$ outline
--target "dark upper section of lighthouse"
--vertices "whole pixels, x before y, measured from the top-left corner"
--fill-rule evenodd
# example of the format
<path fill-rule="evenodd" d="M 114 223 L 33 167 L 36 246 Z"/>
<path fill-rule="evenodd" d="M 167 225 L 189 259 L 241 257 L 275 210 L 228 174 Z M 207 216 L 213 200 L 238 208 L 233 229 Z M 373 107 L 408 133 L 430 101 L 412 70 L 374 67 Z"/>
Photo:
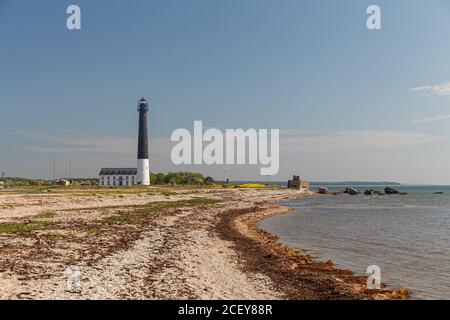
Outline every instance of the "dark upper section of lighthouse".
<path fill-rule="evenodd" d="M 145 98 L 141 98 L 139 101 L 139 102 L 138 106 L 137 111 L 145 111 L 145 112 L 149 111 L 149 107 L 148 102 Z"/>
<path fill-rule="evenodd" d="M 139 111 L 139 120 L 138 143 L 138 159 L 149 159 L 148 150 L 148 136 L 147 113 L 149 109 L 148 101 L 144 98 L 140 98 L 137 110 Z"/>

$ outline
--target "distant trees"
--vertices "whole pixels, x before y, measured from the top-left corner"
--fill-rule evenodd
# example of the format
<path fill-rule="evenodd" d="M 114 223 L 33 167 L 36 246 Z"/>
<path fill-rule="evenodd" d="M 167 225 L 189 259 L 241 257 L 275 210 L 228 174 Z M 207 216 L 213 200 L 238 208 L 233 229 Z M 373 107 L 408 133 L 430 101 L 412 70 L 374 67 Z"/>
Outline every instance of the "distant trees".
<path fill-rule="evenodd" d="M 162 173 L 150 173 L 150 181 L 152 185 L 162 185 L 166 184 L 173 185 L 214 185 L 216 182 L 211 176 L 205 177 L 200 173 L 182 172 L 170 172 L 166 174 Z M 7 177 L 1 180 L 5 186 L 51 186 L 55 185 L 55 182 L 51 180 L 19 178 L 13 177 Z M 96 185 L 100 182 L 98 178 L 80 178 L 78 179 L 69 179 L 73 185 L 83 186 Z"/>
<path fill-rule="evenodd" d="M 150 180 L 151 184 L 155 184 L 159 185 L 164 184 L 165 176 L 163 173 L 156 173 L 158 174 L 151 173 L 150 176 Z"/>
<path fill-rule="evenodd" d="M 166 174 L 160 173 L 156 173 L 158 174 L 152 173 L 150 175 L 150 180 L 151 184 L 162 185 L 162 184 L 179 185 L 206 185 L 204 184 L 210 185 L 215 183 L 215 180 L 211 177 L 207 177 L 205 178 L 202 174 L 198 173 L 184 172 L 170 172 Z"/>
<path fill-rule="evenodd" d="M 215 184 L 215 180 L 211 177 L 209 176 L 205 178 L 204 181 L 205 184 L 210 185 Z"/>
<path fill-rule="evenodd" d="M 53 186 L 57 184 L 54 180 L 37 179 L 33 179 L 17 177 L 4 177 L 6 178 L 0 179 L 0 181 L 4 182 L 4 186 Z M 69 179 L 73 185 L 82 185 L 80 186 L 97 185 L 100 179 L 97 178 L 80 178 L 78 179 Z"/>
<path fill-rule="evenodd" d="M 43 180 L 33 179 L 22 178 L 16 177 L 4 177 L 6 178 L 2 178 L 1 180 L 6 186 L 13 185 L 23 186 L 34 185 L 39 185 L 43 183 Z"/>

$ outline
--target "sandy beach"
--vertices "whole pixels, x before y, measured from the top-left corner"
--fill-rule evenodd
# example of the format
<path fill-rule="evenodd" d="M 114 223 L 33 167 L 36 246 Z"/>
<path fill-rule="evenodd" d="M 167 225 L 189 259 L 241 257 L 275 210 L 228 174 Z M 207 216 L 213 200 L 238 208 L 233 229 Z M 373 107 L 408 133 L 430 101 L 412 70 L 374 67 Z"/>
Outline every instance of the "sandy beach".
<path fill-rule="evenodd" d="M 279 214 L 288 214 L 291 209 L 273 204 L 277 201 L 298 198 L 298 192 L 282 189 L 192 189 L 151 187 L 144 189 L 97 189 L 23 193 L 0 192 L 0 299 L 7 299 L 398 299 L 405 299 L 409 295 L 406 289 L 366 290 L 366 277 L 354 276 L 351 271 L 336 269 L 331 262 L 317 262 L 310 255 L 286 247 L 278 243 L 276 237 L 258 229 L 255 224 L 263 218 Z"/>

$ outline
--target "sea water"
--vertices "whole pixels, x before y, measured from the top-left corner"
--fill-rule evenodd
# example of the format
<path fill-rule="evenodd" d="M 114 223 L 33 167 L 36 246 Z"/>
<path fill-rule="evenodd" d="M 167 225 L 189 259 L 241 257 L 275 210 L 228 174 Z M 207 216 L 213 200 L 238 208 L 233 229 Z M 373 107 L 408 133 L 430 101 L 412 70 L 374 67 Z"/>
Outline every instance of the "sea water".
<path fill-rule="evenodd" d="M 412 289 L 412 299 L 450 299 L 450 186 L 400 186 L 396 188 L 409 195 L 371 196 L 329 195 L 308 197 L 298 200 L 281 203 L 294 208 L 293 214 L 271 217 L 260 222 L 259 227 L 280 237 L 280 241 L 290 246 L 307 250 L 320 260 L 332 260 L 338 268 L 352 269 L 356 274 L 365 274 L 368 266 L 377 264 L 381 269 L 382 281 L 391 288 L 406 287 Z M 361 190 L 378 188 L 363 186 Z M 345 188 L 334 186 L 335 190 Z M 444 192 L 443 196 L 434 192 Z"/>

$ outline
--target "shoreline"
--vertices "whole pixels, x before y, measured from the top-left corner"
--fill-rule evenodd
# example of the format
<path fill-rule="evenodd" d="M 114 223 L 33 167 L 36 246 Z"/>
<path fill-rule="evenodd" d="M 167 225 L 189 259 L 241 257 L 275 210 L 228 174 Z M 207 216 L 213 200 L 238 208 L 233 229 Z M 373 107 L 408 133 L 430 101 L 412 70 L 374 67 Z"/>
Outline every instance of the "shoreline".
<path fill-rule="evenodd" d="M 312 256 L 280 244 L 277 237 L 259 229 L 256 224 L 262 219 L 291 212 L 291 208 L 275 204 L 280 201 L 298 198 L 299 192 L 282 189 L 197 189 L 149 188 L 140 190 L 113 190 L 102 194 L 97 190 L 79 192 L 29 195 L 12 195 L 0 197 L 0 248 L 4 254 L 0 257 L 0 299 L 75 300 L 93 299 L 104 300 L 270 300 L 402 299 L 407 298 L 407 290 L 363 290 L 367 278 L 354 276 L 352 271 L 335 269 L 331 262 L 316 262 Z M 67 288 L 68 273 L 73 266 L 81 272 L 80 287 L 72 289 Z"/>
<path fill-rule="evenodd" d="M 245 270 L 261 273 L 270 278 L 277 288 L 288 300 L 314 300 L 318 299 L 333 300 L 407 300 L 410 296 L 410 292 L 407 288 L 393 289 L 388 289 L 383 282 L 381 290 L 371 290 L 366 288 L 367 276 L 356 276 L 352 270 L 340 269 L 336 268 L 331 260 L 325 261 L 318 261 L 303 249 L 292 248 L 279 242 L 279 238 L 275 235 L 261 229 L 256 225 L 261 221 L 273 216 L 293 213 L 293 208 L 268 202 L 260 204 L 249 210 L 231 210 L 221 221 L 217 230 L 225 240 L 232 240 L 235 246 L 235 250 L 239 252 Z"/>

